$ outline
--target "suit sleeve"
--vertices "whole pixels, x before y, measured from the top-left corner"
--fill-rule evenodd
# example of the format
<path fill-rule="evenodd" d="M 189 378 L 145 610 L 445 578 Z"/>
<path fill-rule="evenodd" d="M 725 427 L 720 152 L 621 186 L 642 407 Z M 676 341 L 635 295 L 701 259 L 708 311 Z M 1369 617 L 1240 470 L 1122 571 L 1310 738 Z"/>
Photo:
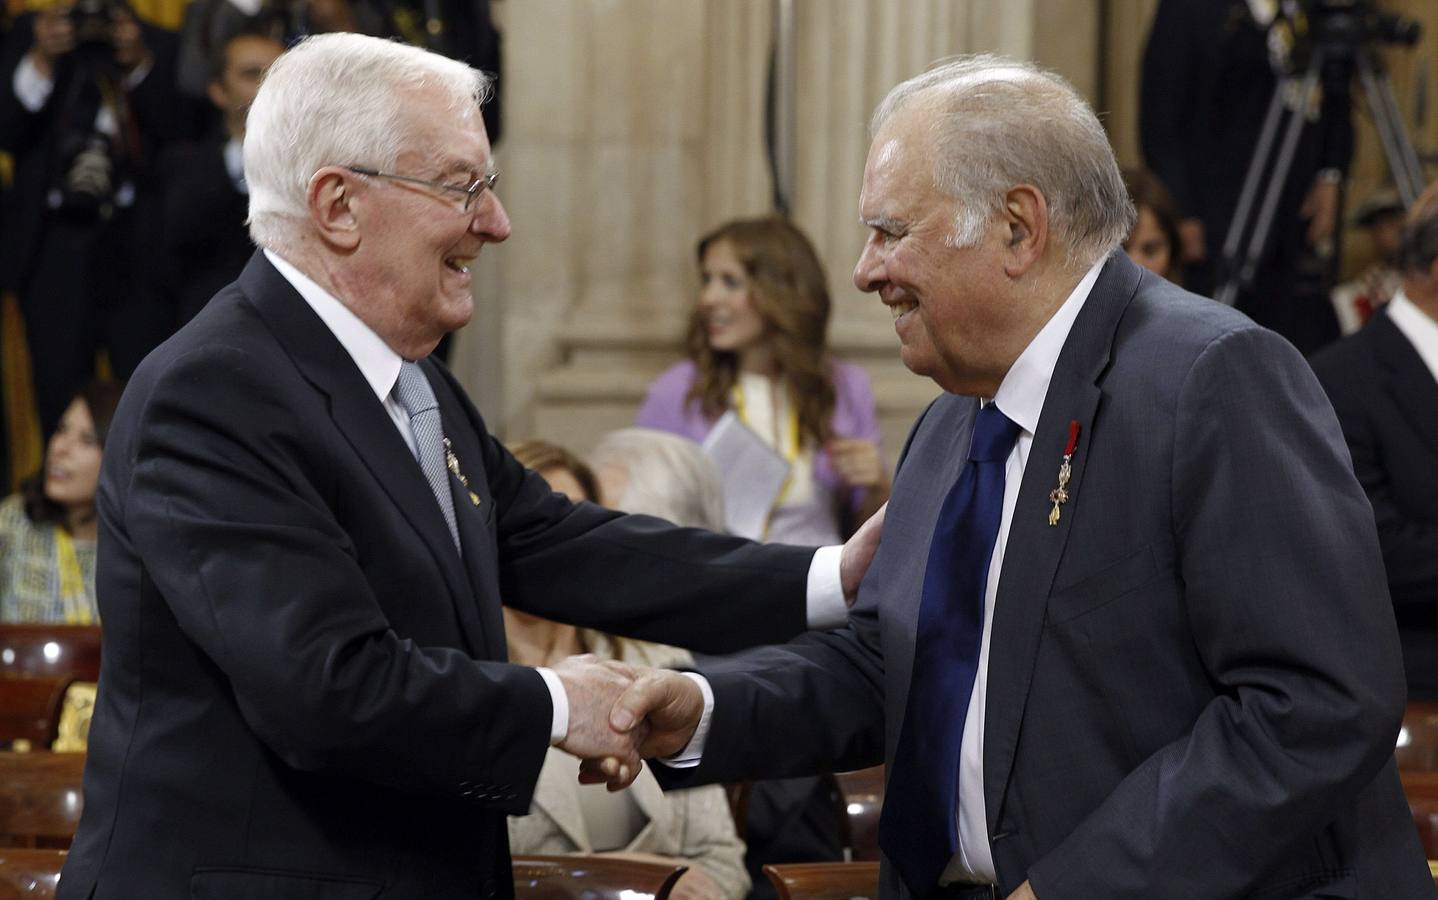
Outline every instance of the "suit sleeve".
<path fill-rule="evenodd" d="M 552 491 L 541 477 L 521 465 L 498 441 L 489 436 L 478 414 L 446 370 L 445 377 L 484 442 L 484 466 L 496 506 L 500 591 L 506 605 L 538 616 L 635 638 L 683 647 L 705 653 L 725 653 L 752 646 L 787 640 L 807 630 L 807 576 L 815 548 L 760 544 L 695 528 L 680 528 L 656 517 L 621 514 L 590 503 L 574 504 Z"/>
<path fill-rule="evenodd" d="M 1172 509 L 1179 568 L 1192 638 L 1217 692 L 1186 734 L 1136 766 L 1099 807 L 1027 873 L 1040 899 L 1238 896 L 1339 814 L 1391 758 L 1403 710 L 1404 682 L 1397 636 L 1366 499 L 1352 476 L 1337 424 L 1315 378 L 1291 346 L 1268 331 L 1247 329 L 1220 336 L 1198 356 L 1180 393 L 1173 429 Z"/>
<path fill-rule="evenodd" d="M 525 812 L 548 742 L 552 704 L 542 679 L 533 669 L 471 659 L 460 650 L 419 645 L 392 630 L 353 552 L 349 537 L 332 515 L 320 486 L 332 462 L 318 458 L 296 412 L 257 360 L 233 348 L 210 348 L 179 358 L 158 379 L 145 402 L 129 472 L 123 528 L 184 633 L 223 672 L 247 725 L 287 764 L 298 769 L 342 774 L 412 792 L 458 795 L 475 784 L 488 786 L 480 802 L 517 814 Z"/>
<path fill-rule="evenodd" d="M 1397 606 L 1431 607 L 1438 596 L 1438 528 L 1430 522 L 1415 520 L 1404 512 L 1395 498 L 1395 487 L 1384 463 L 1373 417 L 1373 404 L 1364 399 L 1370 383 L 1347 370 L 1337 370 L 1343 359 L 1322 357 L 1314 361 L 1314 366 L 1335 408 L 1352 460 L 1353 469 L 1372 506 L 1393 602 Z"/>

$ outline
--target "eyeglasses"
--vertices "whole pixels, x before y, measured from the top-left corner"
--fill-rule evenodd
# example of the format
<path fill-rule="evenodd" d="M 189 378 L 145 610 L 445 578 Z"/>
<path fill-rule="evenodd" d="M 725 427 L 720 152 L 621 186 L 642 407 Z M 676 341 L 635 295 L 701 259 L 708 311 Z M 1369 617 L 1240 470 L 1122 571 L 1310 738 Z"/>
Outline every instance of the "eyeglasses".
<path fill-rule="evenodd" d="M 481 176 L 467 186 L 448 184 L 356 166 L 345 166 L 347 170 L 361 175 L 384 178 L 416 184 L 464 195 L 463 211 L 467 212 L 472 208 L 477 198 L 486 191 L 492 190 L 497 182 L 499 175 L 498 171 L 491 171 Z"/>

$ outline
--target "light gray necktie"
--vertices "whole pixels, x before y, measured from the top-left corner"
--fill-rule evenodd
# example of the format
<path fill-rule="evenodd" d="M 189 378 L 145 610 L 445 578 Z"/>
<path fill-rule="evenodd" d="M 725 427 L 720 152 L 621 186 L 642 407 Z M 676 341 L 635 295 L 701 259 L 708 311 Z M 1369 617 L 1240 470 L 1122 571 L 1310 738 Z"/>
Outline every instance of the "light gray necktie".
<path fill-rule="evenodd" d="M 408 414 L 416 448 L 416 457 L 429 484 L 458 551 L 460 546 L 443 445 L 444 438 L 441 419 L 435 395 L 427 379 L 417 363 L 406 361 L 402 363 L 394 393 L 395 397 Z"/>

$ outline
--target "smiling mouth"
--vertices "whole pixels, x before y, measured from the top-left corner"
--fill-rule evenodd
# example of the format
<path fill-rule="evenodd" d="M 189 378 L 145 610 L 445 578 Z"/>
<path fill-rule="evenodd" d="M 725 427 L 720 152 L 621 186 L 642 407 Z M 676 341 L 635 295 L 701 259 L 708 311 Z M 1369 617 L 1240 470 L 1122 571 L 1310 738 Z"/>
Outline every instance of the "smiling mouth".
<path fill-rule="evenodd" d="M 444 263 L 446 267 L 460 274 L 468 274 L 469 268 L 474 261 L 474 257 L 452 257 L 444 259 Z"/>
<path fill-rule="evenodd" d="M 896 321 L 906 314 L 918 308 L 918 304 L 915 301 L 900 301 L 890 304 L 889 306 L 893 319 Z"/>

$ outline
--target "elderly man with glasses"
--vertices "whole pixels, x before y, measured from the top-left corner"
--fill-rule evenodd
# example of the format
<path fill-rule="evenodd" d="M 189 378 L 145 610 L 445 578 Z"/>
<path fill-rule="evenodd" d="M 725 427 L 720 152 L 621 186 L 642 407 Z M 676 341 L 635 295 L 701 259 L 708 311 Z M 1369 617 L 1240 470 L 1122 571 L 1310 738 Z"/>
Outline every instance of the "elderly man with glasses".
<path fill-rule="evenodd" d="M 639 765 L 630 737 L 610 730 L 606 717 L 631 673 L 581 656 L 545 670 L 507 664 L 499 600 L 529 614 L 719 653 L 840 621 L 877 541 L 877 522 L 844 548 L 766 547 L 565 500 L 494 441 L 451 374 L 425 357 L 473 313 L 470 267 L 485 246 L 510 236 L 479 108 L 488 82 L 466 65 L 410 47 L 348 33 L 307 39 L 275 62 L 251 109 L 244 148 L 251 234 L 260 248 L 240 277 L 139 368 L 118 411 L 101 487 L 99 597 L 105 623 L 102 686 L 90 734 L 84 815 L 60 885 L 60 897 L 487 898 L 511 895 L 505 815 L 525 813 L 548 747 L 611 760 L 614 771 Z"/>

